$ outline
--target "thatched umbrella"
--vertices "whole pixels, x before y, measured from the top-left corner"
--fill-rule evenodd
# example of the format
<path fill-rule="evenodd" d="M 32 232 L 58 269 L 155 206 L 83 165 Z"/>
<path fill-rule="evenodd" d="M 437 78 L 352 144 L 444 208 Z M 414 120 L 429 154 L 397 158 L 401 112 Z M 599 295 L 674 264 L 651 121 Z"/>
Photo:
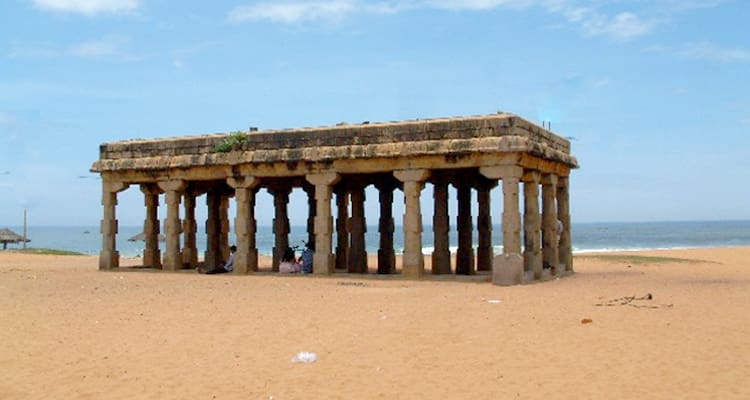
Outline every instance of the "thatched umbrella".
<path fill-rule="evenodd" d="M 13 243 L 30 242 L 30 239 L 24 239 L 24 237 L 6 228 L 0 230 L 0 241 L 3 245 L 3 250 L 7 250 L 7 243 Z"/>
<path fill-rule="evenodd" d="M 142 232 L 128 239 L 128 241 L 133 242 L 140 241 L 144 241 L 146 240 L 146 236 L 145 232 Z M 164 242 L 166 239 L 165 235 L 159 233 L 158 238 L 159 242 Z"/>

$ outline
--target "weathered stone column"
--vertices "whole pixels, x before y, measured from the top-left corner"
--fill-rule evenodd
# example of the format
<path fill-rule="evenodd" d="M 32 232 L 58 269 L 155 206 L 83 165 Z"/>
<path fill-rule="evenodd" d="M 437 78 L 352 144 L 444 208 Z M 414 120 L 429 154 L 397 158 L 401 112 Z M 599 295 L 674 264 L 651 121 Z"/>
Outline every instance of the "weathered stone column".
<path fill-rule="evenodd" d="M 333 173 L 322 173 L 320 174 L 311 174 L 306 176 L 307 181 L 315 186 L 316 211 L 314 233 L 315 231 L 315 250 L 313 258 L 313 273 L 327 275 L 333 273 L 335 269 L 335 263 L 332 251 L 332 234 L 333 220 L 331 210 L 332 186 L 340 180 L 340 175 Z"/>
<path fill-rule="evenodd" d="M 366 229 L 366 224 L 364 207 L 365 201 L 365 189 L 364 185 L 357 185 L 351 189 L 352 214 L 350 223 L 351 245 L 349 256 L 349 264 L 348 271 L 352 273 L 368 273 L 368 264 L 365 239 Z"/>
<path fill-rule="evenodd" d="M 118 230 L 118 222 L 116 218 L 117 193 L 128 188 L 128 184 L 121 182 L 116 182 L 103 180 L 102 185 L 102 194 L 103 216 L 100 229 L 103 241 L 99 261 L 99 270 L 106 270 L 113 269 L 119 267 L 119 253 L 116 248 L 116 237 Z"/>
<path fill-rule="evenodd" d="M 522 167 L 514 165 L 501 165 L 503 166 L 481 167 L 479 172 L 486 177 L 492 179 L 502 179 L 504 203 L 502 218 L 503 234 L 503 254 L 516 254 L 521 255 L 520 232 L 521 222 L 519 204 L 519 182 L 523 172 Z"/>
<path fill-rule="evenodd" d="M 561 176 L 558 178 L 557 193 L 557 206 L 558 204 L 557 214 L 558 219 L 562 224 L 562 232 L 559 238 L 559 263 L 565 265 L 565 271 L 573 271 L 572 243 L 571 230 L 571 223 L 569 207 L 569 176 Z"/>
<path fill-rule="evenodd" d="M 185 189 L 186 185 L 184 181 L 180 180 L 159 182 L 159 187 L 166 193 L 167 217 L 165 225 L 166 243 L 166 250 L 163 262 L 163 270 L 176 271 L 182 268 L 182 261 L 180 249 L 180 235 L 181 231 L 180 212 L 181 192 Z"/>
<path fill-rule="evenodd" d="M 542 260 L 540 236 L 541 230 L 541 221 L 539 209 L 539 186 L 541 177 L 539 172 L 535 171 L 528 171 L 523 175 L 524 188 L 524 271 L 533 271 L 535 279 L 540 279 L 542 274 L 543 267 Z"/>
<path fill-rule="evenodd" d="M 245 274 L 257 271 L 258 267 L 258 257 L 255 238 L 256 234 L 256 223 L 254 214 L 255 202 L 256 188 L 259 183 L 257 178 L 250 176 L 235 178 L 228 178 L 227 183 L 235 190 L 236 208 L 235 229 L 237 250 L 235 254 L 234 269 L 234 274 Z"/>
<path fill-rule="evenodd" d="M 198 265 L 198 255 L 196 235 L 197 229 L 197 225 L 195 217 L 196 199 L 196 193 L 188 190 L 184 195 L 184 207 L 183 232 L 183 237 L 184 241 L 183 246 L 182 257 L 183 265 L 187 265 L 191 268 L 196 268 Z"/>
<path fill-rule="evenodd" d="M 553 174 L 544 174 L 542 178 L 542 216 L 543 222 L 542 233 L 543 255 L 543 262 L 553 268 L 553 272 L 557 272 L 558 264 L 558 244 L 557 225 L 556 192 L 557 176 Z"/>
<path fill-rule="evenodd" d="M 424 258 L 422 250 L 422 242 L 421 238 L 422 228 L 422 221 L 420 201 L 420 194 L 424 185 L 424 181 L 429 177 L 431 171 L 423 169 L 415 169 L 413 170 L 402 170 L 394 171 L 394 176 L 402 182 L 404 187 L 404 192 L 405 212 L 403 220 L 404 237 L 403 274 L 408 277 L 421 277 L 424 272 Z"/>
<path fill-rule="evenodd" d="M 229 216 L 229 196 L 223 193 L 220 198 L 220 223 L 221 221 L 220 230 L 220 240 L 221 264 L 224 264 L 230 255 L 229 245 L 229 233 L 230 229 Z"/>
<path fill-rule="evenodd" d="M 303 185 L 303 189 L 307 195 L 308 204 L 308 208 L 307 229 L 308 237 L 307 241 L 310 243 L 315 243 L 315 217 L 317 214 L 317 203 L 315 195 L 315 186 L 306 184 Z"/>
<path fill-rule="evenodd" d="M 206 232 L 207 236 L 207 246 L 204 258 L 204 268 L 211 269 L 221 266 L 220 233 L 220 195 L 216 190 L 211 190 L 206 194 L 207 210 Z"/>
<path fill-rule="evenodd" d="M 379 223 L 378 274 L 392 274 L 396 272 L 396 268 L 393 236 L 394 232 L 394 222 L 392 209 L 393 201 L 393 192 L 396 187 L 395 182 L 389 181 L 380 181 L 375 185 L 379 191 L 380 214 Z"/>
<path fill-rule="evenodd" d="M 472 195 L 470 182 L 456 182 L 458 206 L 457 222 L 458 236 L 458 245 L 456 259 L 456 274 L 467 275 L 471 275 L 475 273 L 475 264 L 473 244 L 473 228 L 471 212 L 471 205 Z M 463 180 L 460 176 L 459 180 Z"/>
<path fill-rule="evenodd" d="M 433 217 L 434 249 L 432 255 L 432 274 L 451 274 L 451 255 L 449 245 L 449 235 L 450 227 L 448 209 L 448 182 L 444 179 L 438 178 L 433 181 L 434 213 Z"/>
<path fill-rule="evenodd" d="M 337 209 L 336 228 L 337 243 L 336 248 L 335 265 L 336 269 L 345 270 L 348 266 L 349 244 L 348 222 L 349 218 L 349 213 L 348 209 L 349 203 L 349 194 L 345 187 L 342 186 L 337 189 L 336 194 L 336 205 Z"/>
<path fill-rule="evenodd" d="M 478 230 L 477 267 L 477 271 L 491 271 L 494 254 L 493 248 L 492 231 L 491 204 L 491 190 L 497 186 L 497 182 L 493 180 L 488 180 L 480 179 L 477 186 L 478 208 L 477 226 Z"/>
<path fill-rule="evenodd" d="M 291 188 L 287 186 L 277 185 L 268 190 L 274 196 L 275 217 L 273 221 L 273 231 L 275 238 L 273 252 L 273 262 L 272 267 L 274 272 L 278 272 L 280 261 L 284 253 L 289 246 L 289 239 L 288 235 L 290 230 L 288 215 L 288 205 Z"/>
<path fill-rule="evenodd" d="M 144 201 L 146 208 L 146 216 L 143 230 L 145 237 L 145 248 L 143 254 L 143 265 L 155 269 L 161 269 L 161 253 L 159 247 L 159 243 L 160 225 L 158 217 L 159 195 L 161 192 L 156 184 L 141 184 L 140 188 L 144 195 Z"/>

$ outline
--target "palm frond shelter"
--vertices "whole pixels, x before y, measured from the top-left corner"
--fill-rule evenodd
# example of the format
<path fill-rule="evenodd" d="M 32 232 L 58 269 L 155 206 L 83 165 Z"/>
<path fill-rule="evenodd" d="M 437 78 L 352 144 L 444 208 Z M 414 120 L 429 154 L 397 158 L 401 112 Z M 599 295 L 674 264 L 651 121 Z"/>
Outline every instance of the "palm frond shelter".
<path fill-rule="evenodd" d="M 9 243 L 19 243 L 30 242 L 30 240 L 6 228 L 2 228 L 4 229 L 0 229 L 0 242 L 3 246 L 3 250 L 6 250 Z"/>

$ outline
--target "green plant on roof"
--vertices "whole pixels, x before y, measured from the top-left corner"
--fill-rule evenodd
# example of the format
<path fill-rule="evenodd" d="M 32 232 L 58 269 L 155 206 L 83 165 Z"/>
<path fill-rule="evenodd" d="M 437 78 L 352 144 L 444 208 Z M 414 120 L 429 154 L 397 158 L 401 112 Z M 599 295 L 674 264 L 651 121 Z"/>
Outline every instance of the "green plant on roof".
<path fill-rule="evenodd" d="M 225 153 L 230 151 L 239 150 L 243 148 L 248 141 L 248 137 L 246 132 L 238 131 L 230 132 L 229 136 L 219 143 L 212 148 L 212 153 Z"/>

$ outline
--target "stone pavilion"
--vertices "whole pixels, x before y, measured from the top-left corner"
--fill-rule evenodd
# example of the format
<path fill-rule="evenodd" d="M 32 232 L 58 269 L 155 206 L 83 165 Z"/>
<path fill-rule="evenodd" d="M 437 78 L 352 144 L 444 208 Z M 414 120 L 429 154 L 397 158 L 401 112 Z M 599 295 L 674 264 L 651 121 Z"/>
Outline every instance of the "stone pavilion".
<path fill-rule="evenodd" d="M 578 167 L 567 140 L 514 114 L 502 113 L 490 115 L 381 123 L 343 124 L 325 127 L 244 132 L 158 139 L 121 141 L 100 145 L 100 158 L 92 165 L 92 171 L 101 174 L 103 214 L 101 229 L 103 240 L 99 266 L 103 270 L 119 268 L 119 254 L 116 246 L 118 193 L 134 185 L 143 193 L 146 237 L 143 266 L 170 271 L 197 267 L 201 250 L 203 263 L 207 269 L 221 264 L 229 255 L 230 201 L 235 201 L 233 227 L 236 238 L 235 274 L 248 274 L 259 270 L 256 242 L 256 193 L 264 188 L 273 196 L 274 236 L 272 271 L 277 271 L 282 252 L 289 246 L 289 194 L 294 187 L 305 190 L 308 200 L 307 234 L 315 244 L 314 274 L 328 275 L 340 271 L 367 273 L 369 269 L 365 240 L 365 188 L 373 184 L 379 195 L 377 273 L 419 277 L 424 274 L 423 235 L 433 235 L 432 274 L 472 275 L 493 269 L 493 246 L 501 244 L 503 255 L 517 254 L 523 261 L 525 281 L 543 278 L 544 266 L 561 275 L 572 270 L 569 200 L 570 170 Z M 431 233 L 422 230 L 421 194 L 426 185 L 432 185 L 434 201 Z M 449 185 L 455 188 L 457 207 L 456 224 L 458 247 L 454 255 L 450 250 Z M 404 242 L 401 270 L 396 269 L 394 242 L 395 217 L 400 221 Z M 160 249 L 159 199 L 162 194 L 166 204 L 165 245 Z M 405 215 L 393 215 L 394 190 L 403 191 Z M 207 248 L 197 249 L 196 236 L 199 223 L 206 228 Z M 197 200 L 205 196 L 207 221 L 196 221 Z M 502 233 L 492 236 L 493 214 L 501 217 Z M 491 198 L 490 193 L 500 183 L 503 201 Z M 479 237 L 475 247 L 472 236 Z M 471 209 L 478 210 L 475 220 Z"/>

